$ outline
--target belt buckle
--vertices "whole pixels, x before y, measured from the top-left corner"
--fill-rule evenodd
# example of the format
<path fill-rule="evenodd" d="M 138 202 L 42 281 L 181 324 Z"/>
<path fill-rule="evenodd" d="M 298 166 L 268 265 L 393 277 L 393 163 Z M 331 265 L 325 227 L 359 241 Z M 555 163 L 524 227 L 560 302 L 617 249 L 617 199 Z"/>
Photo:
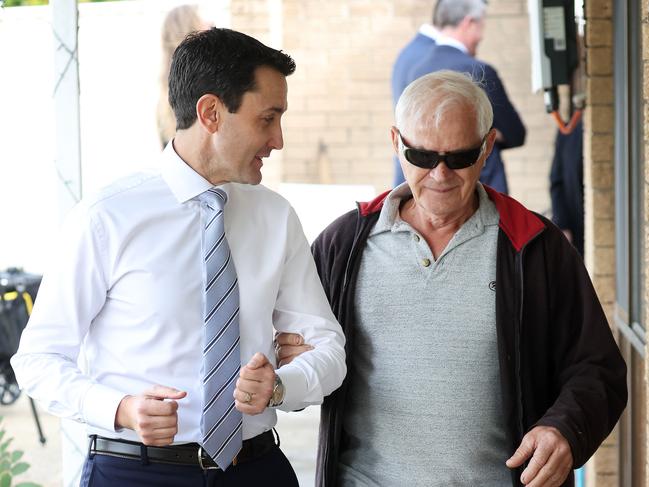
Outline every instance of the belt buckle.
<path fill-rule="evenodd" d="M 220 468 L 217 466 L 205 466 L 203 463 L 203 454 L 204 450 L 203 450 L 202 446 L 199 446 L 198 451 L 198 462 L 200 467 L 203 471 L 212 470 L 217 470 Z"/>
<path fill-rule="evenodd" d="M 90 435 L 90 439 L 88 451 L 88 456 L 89 458 L 93 458 L 97 452 L 96 447 L 97 440 L 97 436 L 95 433 L 94 435 Z"/>

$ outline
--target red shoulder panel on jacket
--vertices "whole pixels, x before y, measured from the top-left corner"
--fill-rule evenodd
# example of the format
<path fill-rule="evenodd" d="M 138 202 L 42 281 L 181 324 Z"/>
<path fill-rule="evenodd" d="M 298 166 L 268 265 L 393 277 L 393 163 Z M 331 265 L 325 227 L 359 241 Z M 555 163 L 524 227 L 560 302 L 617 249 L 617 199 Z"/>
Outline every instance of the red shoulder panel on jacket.
<path fill-rule="evenodd" d="M 384 201 L 391 190 L 388 190 L 378 196 L 370 202 L 359 202 L 359 209 L 362 216 L 366 216 L 375 212 L 380 211 L 383 205 Z"/>
<path fill-rule="evenodd" d="M 516 200 L 485 185 L 483 185 L 489 197 L 494 203 L 500 216 L 499 226 L 505 233 L 517 251 L 521 250 L 525 244 L 545 228 L 545 224 L 533 213 Z"/>
<path fill-rule="evenodd" d="M 519 202 L 512 198 L 495 190 L 489 186 L 483 185 L 490 199 L 493 201 L 500 216 L 499 226 L 506 234 L 516 250 L 520 251 L 526 243 L 544 229 L 545 225 L 536 215 L 526 208 Z M 380 211 L 387 196 L 391 190 L 387 190 L 371 201 L 359 203 L 359 209 L 362 216 L 366 216 L 373 213 Z"/>

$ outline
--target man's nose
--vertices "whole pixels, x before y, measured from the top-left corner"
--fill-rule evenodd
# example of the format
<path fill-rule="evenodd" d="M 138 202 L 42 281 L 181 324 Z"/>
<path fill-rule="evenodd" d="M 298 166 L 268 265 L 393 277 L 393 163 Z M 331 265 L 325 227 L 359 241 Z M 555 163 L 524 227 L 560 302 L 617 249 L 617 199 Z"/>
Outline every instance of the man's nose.
<path fill-rule="evenodd" d="M 271 138 L 269 141 L 269 145 L 272 149 L 279 150 L 283 149 L 283 134 L 281 126 L 278 125 L 277 129 L 273 133 Z"/>
<path fill-rule="evenodd" d="M 453 170 L 449 169 L 445 162 L 443 160 L 437 164 L 437 166 L 429 171 L 429 177 L 430 177 L 436 180 L 443 180 L 447 179 L 453 175 Z"/>

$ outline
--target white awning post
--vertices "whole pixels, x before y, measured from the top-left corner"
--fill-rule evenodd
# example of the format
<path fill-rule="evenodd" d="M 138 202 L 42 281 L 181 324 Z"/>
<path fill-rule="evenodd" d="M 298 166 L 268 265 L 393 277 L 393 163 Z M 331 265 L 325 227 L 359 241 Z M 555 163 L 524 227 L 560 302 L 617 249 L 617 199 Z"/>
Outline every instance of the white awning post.
<path fill-rule="evenodd" d="M 55 143 L 55 163 L 58 189 L 59 217 L 61 221 L 68 212 L 82 197 L 79 84 L 78 47 L 78 8 L 76 0 L 50 0 L 51 7 L 55 73 L 53 90 L 56 138 Z M 61 437 L 63 472 L 63 487 L 78 487 L 87 448 L 87 435 L 85 425 L 69 420 L 61 419 Z M 78 361 L 83 363 L 83 353 Z"/>
<path fill-rule="evenodd" d="M 56 132 L 55 161 L 59 190 L 59 214 L 61 218 L 82 198 L 80 126 L 79 89 L 78 50 L 78 10 L 76 0 L 51 0 L 52 24 L 55 72 L 53 94 L 55 105 L 55 128 Z"/>

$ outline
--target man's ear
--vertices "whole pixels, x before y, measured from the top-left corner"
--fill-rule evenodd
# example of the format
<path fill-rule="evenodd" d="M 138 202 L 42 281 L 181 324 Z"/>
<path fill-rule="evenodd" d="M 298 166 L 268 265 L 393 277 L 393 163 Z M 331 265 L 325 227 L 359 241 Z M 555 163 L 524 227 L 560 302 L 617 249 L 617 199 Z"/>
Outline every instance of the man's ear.
<path fill-rule="evenodd" d="M 399 148 L 398 134 L 398 130 L 395 126 L 391 126 L 391 138 L 393 149 L 395 153 L 398 157 L 399 151 L 398 146 Z"/>
<path fill-rule="evenodd" d="M 216 96 L 212 94 L 205 94 L 199 98 L 196 104 L 197 121 L 205 130 L 211 134 L 215 133 L 218 129 L 221 122 L 222 114 L 222 110 L 225 108 L 220 99 Z"/>
<path fill-rule="evenodd" d="M 473 18 L 467 15 L 458 23 L 457 28 L 458 28 L 463 32 L 470 28 L 475 20 Z"/>
<path fill-rule="evenodd" d="M 496 128 L 492 128 L 489 132 L 486 137 L 486 145 L 484 153 L 484 159 L 485 161 L 492 151 L 495 143 L 497 139 L 498 130 Z"/>

